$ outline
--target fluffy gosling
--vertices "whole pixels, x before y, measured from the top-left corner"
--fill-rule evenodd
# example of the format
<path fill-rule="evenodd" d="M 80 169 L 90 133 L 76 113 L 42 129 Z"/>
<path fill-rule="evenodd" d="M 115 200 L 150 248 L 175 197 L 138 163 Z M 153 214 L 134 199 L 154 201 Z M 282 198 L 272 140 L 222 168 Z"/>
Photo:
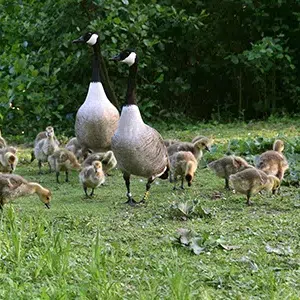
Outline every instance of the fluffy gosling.
<path fill-rule="evenodd" d="M 89 165 L 83 168 L 79 175 L 79 179 L 82 185 L 86 196 L 88 197 L 87 189 L 90 188 L 92 189 L 90 196 L 94 196 L 94 189 L 98 187 L 102 184 L 103 184 L 105 180 L 105 176 L 102 168 L 102 164 L 101 162 L 96 160 L 92 162 L 92 165 Z"/>
<path fill-rule="evenodd" d="M 48 161 L 48 157 L 53 154 L 56 150 L 58 150 L 59 146 L 56 139 L 55 138 L 54 131 L 53 127 L 50 126 L 46 128 L 46 138 L 43 138 L 37 141 L 37 143 L 34 148 L 34 154 L 38 161 L 39 173 L 40 175 L 41 173 L 42 162 L 46 162 Z M 51 166 L 49 163 L 50 171 L 51 173 Z"/>
<path fill-rule="evenodd" d="M 163 141 L 165 145 L 167 148 L 172 145 L 177 143 L 181 143 L 180 142 L 179 140 L 169 139 L 167 139 Z"/>
<path fill-rule="evenodd" d="M 44 188 L 39 184 L 34 182 L 29 182 L 22 177 L 18 175 L 12 174 L 0 174 L 0 208 L 2 211 L 4 204 L 5 204 L 14 199 L 24 196 L 33 194 L 37 194 L 42 202 L 44 203 L 47 208 L 50 208 L 51 193 L 48 189 Z"/>
<path fill-rule="evenodd" d="M 13 147 L 9 146 L 10 147 L 7 147 L 0 149 L 0 172 L 7 173 L 11 173 L 15 171 L 16 166 L 18 162 L 18 158 L 16 154 L 17 153 L 17 149 Z"/>
<path fill-rule="evenodd" d="M 273 150 L 270 150 L 265 152 L 260 155 L 256 164 L 256 167 L 264 172 L 269 175 L 273 175 L 277 177 L 281 180 L 283 179 L 285 171 L 287 170 L 289 166 L 287 160 L 283 154 L 281 153 L 284 149 L 284 142 L 281 140 L 276 140 L 273 145 Z"/>
<path fill-rule="evenodd" d="M 108 174 L 108 172 L 116 167 L 117 163 L 117 161 L 112 151 L 108 151 L 106 152 L 92 153 L 83 161 L 82 166 L 83 167 L 90 166 L 95 161 L 100 161 L 102 164 L 103 170 L 105 174 Z"/>
<path fill-rule="evenodd" d="M 170 169 L 172 174 L 174 178 L 174 190 L 176 189 L 176 185 L 177 177 L 180 176 L 181 178 L 181 189 L 184 189 L 184 178 L 187 182 L 189 187 L 190 186 L 191 186 L 194 175 L 197 168 L 197 161 L 195 157 L 192 152 L 186 151 L 181 151 L 174 153 L 170 158 Z"/>
<path fill-rule="evenodd" d="M 77 170 L 81 169 L 81 165 L 80 164 L 73 153 L 70 151 L 66 149 L 58 149 L 60 150 L 56 150 L 53 154 L 49 156 L 48 160 L 49 166 L 50 164 L 51 169 L 55 170 L 56 174 L 56 179 L 57 183 L 61 183 L 59 181 L 60 171 L 65 171 L 65 181 L 68 182 L 69 180 L 69 170 L 73 169 L 77 169 Z"/>
<path fill-rule="evenodd" d="M 248 168 L 253 168 L 253 166 L 249 165 L 244 159 L 238 156 L 232 156 L 226 156 L 217 160 L 211 162 L 207 165 L 209 169 L 213 170 L 216 174 L 217 176 L 225 179 L 225 189 L 230 189 L 229 184 L 229 176 L 236 173 Z"/>
<path fill-rule="evenodd" d="M 74 137 L 70 139 L 66 145 L 65 148 L 70 151 L 76 156 L 77 160 L 81 160 L 83 159 L 83 155 L 82 148 L 78 141 L 76 137 Z"/>
<path fill-rule="evenodd" d="M 272 175 L 268 175 L 262 171 L 258 169 L 254 168 L 249 168 L 242 171 L 232 175 L 230 175 L 229 179 L 232 183 L 235 190 L 240 193 L 247 195 L 247 205 L 251 205 L 250 197 L 256 194 L 262 190 L 272 191 L 274 195 L 276 191 L 280 185 L 280 180 L 276 177 Z"/>
<path fill-rule="evenodd" d="M 180 142 L 173 144 L 167 148 L 168 153 L 169 157 L 171 156 L 175 153 L 181 151 L 188 151 L 192 152 L 196 159 L 199 160 L 202 158 L 204 149 L 210 152 L 210 148 L 213 142 L 213 140 L 206 137 L 205 137 L 193 143 L 185 142 Z"/>

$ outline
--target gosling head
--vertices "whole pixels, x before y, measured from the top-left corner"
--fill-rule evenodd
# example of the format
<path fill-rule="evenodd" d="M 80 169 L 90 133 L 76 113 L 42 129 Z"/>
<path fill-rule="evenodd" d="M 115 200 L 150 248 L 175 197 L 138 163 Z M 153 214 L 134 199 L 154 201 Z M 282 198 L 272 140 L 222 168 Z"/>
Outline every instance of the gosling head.
<path fill-rule="evenodd" d="M 93 46 L 98 42 L 98 38 L 99 38 L 98 34 L 94 32 L 88 32 L 86 33 L 77 39 L 76 39 L 71 42 L 76 43 L 85 43 L 91 46 Z"/>
<path fill-rule="evenodd" d="M 102 169 L 102 163 L 99 161 L 94 161 L 93 164 L 93 168 L 94 166 L 95 173 L 99 173 Z"/>
<path fill-rule="evenodd" d="M 187 174 L 185 177 L 185 178 L 187 182 L 189 187 L 192 185 L 193 175 L 191 174 Z"/>
<path fill-rule="evenodd" d="M 49 137 L 53 137 L 54 135 L 54 128 L 52 126 L 48 126 L 46 129 L 46 136 Z"/>
<path fill-rule="evenodd" d="M 45 205 L 49 210 L 50 208 L 50 203 L 52 194 L 50 190 L 44 188 L 42 189 L 37 192 L 40 199 Z"/>
<path fill-rule="evenodd" d="M 194 144 L 194 146 L 199 148 L 200 150 L 204 150 L 204 149 L 210 152 L 211 150 L 211 145 L 213 144 L 213 140 L 210 139 L 206 137 L 204 137 L 199 140 L 197 140 Z"/>
<path fill-rule="evenodd" d="M 126 49 L 119 54 L 110 59 L 116 61 L 122 62 L 128 64 L 126 65 L 131 66 L 138 62 L 138 60 L 137 55 L 135 51 L 131 49 Z"/>
<path fill-rule="evenodd" d="M 274 144 L 273 145 L 273 150 L 281 153 L 284 149 L 284 142 L 281 140 L 275 140 Z"/>

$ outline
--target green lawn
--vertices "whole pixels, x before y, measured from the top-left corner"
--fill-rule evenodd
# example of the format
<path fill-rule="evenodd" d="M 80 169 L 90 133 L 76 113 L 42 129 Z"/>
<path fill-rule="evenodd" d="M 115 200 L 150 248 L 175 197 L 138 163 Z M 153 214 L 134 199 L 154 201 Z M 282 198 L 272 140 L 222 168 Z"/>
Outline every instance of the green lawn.
<path fill-rule="evenodd" d="M 292 186 L 282 186 L 280 195 L 263 194 L 253 197 L 254 206 L 248 207 L 244 196 L 223 190 L 224 181 L 206 169 L 198 169 L 193 186 L 183 191 L 173 191 L 170 182 L 158 180 L 153 183 L 147 205 L 133 208 L 124 205 L 126 191 L 120 171 L 114 170 L 103 186 L 97 190 L 94 199 L 86 199 L 78 180 L 78 174 L 74 171 L 70 177 L 70 183 L 56 184 L 55 174 L 37 175 L 37 161 L 29 165 L 30 149 L 20 149 L 19 154 L 20 163 L 16 172 L 29 180 L 36 181 L 53 191 L 53 197 L 50 210 L 46 209 L 36 196 L 20 198 L 10 205 L 6 205 L 0 219 L 0 299 L 300 299 L 300 238 L 299 215 L 300 203 L 299 188 Z M 278 136 L 293 140 L 299 136 L 299 121 L 286 121 L 282 123 L 264 123 L 221 125 L 188 125 L 186 130 L 159 128 L 164 138 L 177 138 L 188 141 L 198 134 L 214 136 L 217 148 L 211 157 L 221 157 L 227 148 L 227 142 L 232 139 L 250 139 L 259 136 L 273 139 Z M 229 251 L 215 245 L 198 255 L 172 241 L 178 228 L 186 228 L 213 241 L 223 240 L 225 244 L 240 247 Z M 210 210 L 211 217 L 196 217 L 185 220 L 176 217 L 170 206 L 174 201 L 198 200 L 204 209 Z M 133 195 L 137 201 L 142 198 L 147 180 L 133 177 L 131 187 Z M 64 174 L 60 174 L 63 183 Z"/>

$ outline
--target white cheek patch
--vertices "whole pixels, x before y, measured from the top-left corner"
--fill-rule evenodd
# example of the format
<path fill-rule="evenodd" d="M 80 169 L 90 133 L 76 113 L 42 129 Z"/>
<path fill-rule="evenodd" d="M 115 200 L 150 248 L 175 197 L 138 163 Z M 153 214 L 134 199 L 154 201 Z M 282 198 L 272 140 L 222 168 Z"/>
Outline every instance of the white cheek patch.
<path fill-rule="evenodd" d="M 135 62 L 136 57 L 136 53 L 135 52 L 131 52 L 129 56 L 127 56 L 124 60 L 120 61 L 123 62 L 127 64 L 129 66 L 133 65 Z"/>
<path fill-rule="evenodd" d="M 96 44 L 98 37 L 98 35 L 96 34 L 92 34 L 92 35 L 88 41 L 86 43 L 92 46 Z"/>

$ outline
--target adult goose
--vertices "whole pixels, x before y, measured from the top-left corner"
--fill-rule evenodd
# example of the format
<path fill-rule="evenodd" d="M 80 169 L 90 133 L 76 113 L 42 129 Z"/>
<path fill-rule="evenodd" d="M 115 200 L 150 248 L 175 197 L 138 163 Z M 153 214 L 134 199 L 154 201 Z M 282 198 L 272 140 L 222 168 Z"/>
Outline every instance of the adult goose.
<path fill-rule="evenodd" d="M 128 204 L 133 205 L 137 203 L 133 198 L 130 191 L 130 175 L 140 176 L 148 179 L 146 186 L 146 191 L 141 202 L 144 202 L 148 197 L 151 184 L 157 177 L 164 179 L 168 178 L 169 163 L 167 151 L 162 138 L 157 131 L 144 123 L 137 105 L 136 98 L 136 80 L 138 65 L 138 58 L 135 52 L 127 49 L 111 59 L 125 63 L 129 66 L 128 83 L 126 97 L 126 104 L 123 106 L 117 130 L 112 138 L 112 149 L 116 157 L 120 169 L 123 173 L 123 177 L 126 183 Z"/>
<path fill-rule="evenodd" d="M 84 102 L 79 109 L 76 116 L 75 129 L 76 136 L 80 145 L 83 149 L 83 153 L 87 153 L 88 149 L 92 150 L 94 152 L 106 151 L 111 149 L 111 138 L 117 128 L 119 117 L 119 113 L 117 109 L 109 100 L 106 95 L 100 78 L 99 65 L 100 64 L 99 57 L 100 48 L 98 35 L 95 33 L 88 33 L 73 41 L 73 43 L 85 43 L 93 47 L 92 80 L 89 85 L 88 93 Z"/>

